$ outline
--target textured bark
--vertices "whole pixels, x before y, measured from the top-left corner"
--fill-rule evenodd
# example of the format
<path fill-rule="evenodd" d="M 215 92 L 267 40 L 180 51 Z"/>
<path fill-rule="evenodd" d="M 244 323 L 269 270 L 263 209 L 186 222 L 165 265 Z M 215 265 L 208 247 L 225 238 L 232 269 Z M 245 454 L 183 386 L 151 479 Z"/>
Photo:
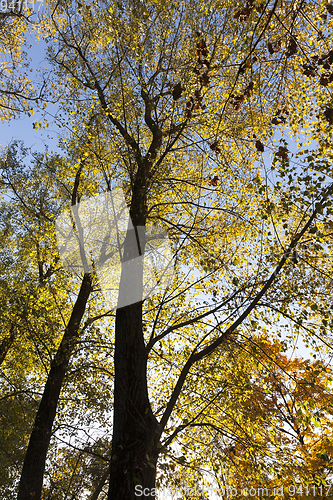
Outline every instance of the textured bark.
<path fill-rule="evenodd" d="M 82 282 L 81 287 L 68 324 L 57 352 L 51 364 L 50 370 L 35 420 L 23 466 L 19 487 L 19 491 L 17 500 L 39 500 L 41 496 L 43 477 L 47 452 L 50 440 L 52 427 L 56 413 L 57 406 L 61 389 L 68 366 L 71 355 L 75 346 L 79 331 L 79 327 L 84 313 L 87 301 L 91 291 L 91 275 L 85 274 Z"/>
<path fill-rule="evenodd" d="M 115 369 L 114 406 L 112 448 L 110 466 L 109 500 L 133 500 L 138 498 L 135 494 L 135 487 L 138 485 L 151 491 L 155 486 L 156 464 L 158 455 L 159 425 L 152 412 L 148 396 L 146 371 L 147 365 L 147 351 L 144 341 L 142 326 L 142 300 L 124 307 L 119 307 L 116 312 L 114 361 Z M 148 175 L 148 169 L 142 166 L 142 170 L 138 175 L 134 184 L 130 214 L 136 233 L 136 239 L 128 230 L 124 245 L 123 262 L 118 304 L 121 305 L 126 297 L 132 293 L 132 288 L 142 287 L 143 267 L 143 259 L 138 259 L 138 241 L 141 254 L 144 254 L 145 242 L 145 237 L 136 230 L 145 225 L 147 209 L 146 204 L 146 183 Z M 131 259 L 136 259 L 135 269 L 127 264 Z M 150 499 L 155 497 L 146 494 L 145 498 Z"/>
<path fill-rule="evenodd" d="M 115 367 L 114 410 L 114 422 L 110 471 L 109 500 L 130 500 L 135 499 L 135 486 L 139 485 L 150 490 L 154 487 L 157 456 L 158 428 L 157 422 L 152 413 L 148 398 L 146 372 L 147 356 L 141 329 L 142 319 L 142 303 L 140 302 L 117 310 L 116 323 Z M 144 498 L 154 498 L 149 495 Z"/>

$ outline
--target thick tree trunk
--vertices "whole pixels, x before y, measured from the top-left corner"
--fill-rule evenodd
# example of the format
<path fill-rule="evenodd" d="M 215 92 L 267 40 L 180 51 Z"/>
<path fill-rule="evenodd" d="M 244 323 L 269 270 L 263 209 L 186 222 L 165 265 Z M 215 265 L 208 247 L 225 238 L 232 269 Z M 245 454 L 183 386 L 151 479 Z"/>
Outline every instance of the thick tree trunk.
<path fill-rule="evenodd" d="M 84 313 L 87 301 L 91 291 L 91 286 L 92 278 L 90 274 L 85 274 L 81 286 L 72 314 L 60 345 L 56 354 L 52 362 L 51 367 L 36 417 L 30 439 L 23 466 L 19 487 L 19 491 L 17 500 L 39 500 L 41 496 L 43 477 L 47 452 L 50 440 L 52 427 L 56 412 L 59 397 L 64 378 L 68 367 L 69 361 L 75 345 L 79 330 L 80 323 Z"/>
<path fill-rule="evenodd" d="M 147 357 L 141 329 L 142 321 L 142 303 L 141 302 L 117 310 L 116 323 L 115 368 L 114 408 L 114 422 L 110 471 L 109 500 L 133 500 L 139 498 L 135 493 L 141 488 L 148 489 L 150 493 L 155 485 L 156 464 L 157 458 L 158 426 L 155 418 L 152 413 L 148 398 L 146 374 L 146 367 Z M 154 499 L 154 495 L 146 494 L 145 498 Z"/>
<path fill-rule="evenodd" d="M 131 218 L 135 229 L 128 230 L 125 238 L 121 280 L 119 290 L 118 308 L 116 313 L 114 362 L 115 366 L 114 409 L 112 447 L 110 467 L 109 500 L 133 500 L 138 498 L 138 493 L 145 488 L 145 499 L 151 499 L 155 497 L 153 490 L 155 485 L 156 465 L 158 454 L 159 427 L 157 421 L 152 412 L 148 396 L 146 371 L 147 367 L 147 352 L 144 341 L 142 323 L 143 256 L 145 247 L 145 235 L 141 228 L 145 225 L 145 195 L 143 191 L 132 194 Z"/>

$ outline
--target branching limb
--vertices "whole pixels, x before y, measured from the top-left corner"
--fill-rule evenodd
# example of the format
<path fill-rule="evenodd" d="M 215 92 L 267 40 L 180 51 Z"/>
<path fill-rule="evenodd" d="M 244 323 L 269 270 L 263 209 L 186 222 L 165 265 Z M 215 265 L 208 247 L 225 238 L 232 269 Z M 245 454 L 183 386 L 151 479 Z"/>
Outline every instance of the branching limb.
<path fill-rule="evenodd" d="M 294 237 L 279 263 L 266 283 L 250 304 L 234 323 L 220 336 L 212 343 L 200 351 L 196 353 L 196 347 L 193 351 L 181 372 L 165 411 L 160 422 L 160 428 L 162 433 L 171 414 L 182 389 L 186 378 L 193 364 L 202 359 L 210 354 L 226 341 L 231 334 L 241 325 L 244 320 L 258 304 L 261 299 L 270 288 L 300 239 L 308 229 L 317 215 L 317 209 L 315 209 L 302 230 Z M 333 186 L 329 186 L 322 200 L 323 202 L 330 193 Z"/>

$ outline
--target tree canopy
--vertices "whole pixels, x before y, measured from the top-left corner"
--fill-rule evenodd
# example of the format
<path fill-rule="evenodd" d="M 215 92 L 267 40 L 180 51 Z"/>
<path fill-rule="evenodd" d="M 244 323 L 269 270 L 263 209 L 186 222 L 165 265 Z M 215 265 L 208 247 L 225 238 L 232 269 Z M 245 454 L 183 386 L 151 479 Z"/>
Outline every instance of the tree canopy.
<path fill-rule="evenodd" d="M 297 498 L 329 495 L 332 464 L 332 371 L 329 360 L 332 343 L 332 245 L 333 5 L 324 1 L 287 0 L 247 1 L 163 1 L 67 2 L 48 0 L 37 16 L 24 5 L 7 6 L 0 19 L 4 50 L 0 95 L 1 118 L 6 122 L 18 113 L 35 113 L 33 129 L 59 126 L 59 151 L 31 151 L 19 140 L 2 149 L 0 160 L 1 300 L 0 497 L 4 499 L 122 499 L 154 498 L 162 487 L 173 488 L 177 499 L 187 487 L 185 498 L 204 498 L 192 492 L 199 485 L 213 486 L 223 498 L 231 487 L 235 498 L 243 498 L 252 487 L 256 492 L 252 497 Z M 113 193 L 124 193 L 128 228 L 116 234 L 121 266 L 118 283 L 118 308 L 108 302 L 100 269 L 111 253 L 111 231 L 106 222 L 100 241 L 91 246 L 93 211 L 85 222 L 86 210 Z M 142 285 L 146 276 L 144 256 L 158 230 L 167 235 L 172 255 L 173 279 L 136 303 L 123 303 L 120 299 L 131 295 L 135 278 Z M 21 53 L 26 43 L 23 32 L 45 41 L 48 68 L 42 77 L 27 78 Z M 67 213 L 78 267 L 66 265 L 57 231 L 57 220 Z M 312 359 L 289 355 L 298 335 L 312 351 Z M 156 281 L 161 279 L 155 262 Z"/>

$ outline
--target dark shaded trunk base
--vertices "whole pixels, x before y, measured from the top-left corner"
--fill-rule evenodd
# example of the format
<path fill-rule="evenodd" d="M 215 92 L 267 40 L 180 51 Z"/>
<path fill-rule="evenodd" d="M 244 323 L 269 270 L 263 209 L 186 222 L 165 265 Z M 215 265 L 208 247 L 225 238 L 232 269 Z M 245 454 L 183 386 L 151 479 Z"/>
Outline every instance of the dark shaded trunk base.
<path fill-rule="evenodd" d="M 114 407 L 112 447 L 110 469 L 109 500 L 133 500 L 141 497 L 136 493 L 141 487 L 151 492 L 155 486 L 156 464 L 158 454 L 159 428 L 158 423 L 152 412 L 148 396 L 146 372 L 147 368 L 147 351 L 145 347 L 142 331 L 142 301 L 116 310 L 115 366 Z M 153 499 L 154 495 L 148 494 L 141 498 Z"/>
<path fill-rule="evenodd" d="M 133 500 L 144 499 L 155 500 L 155 491 L 156 469 L 157 455 L 155 451 L 155 456 L 148 455 L 141 450 L 136 450 L 133 454 L 129 449 L 128 453 L 123 453 L 119 456 L 113 455 L 110 467 L 110 482 L 109 487 L 108 500 Z M 149 463 L 147 457 L 147 456 L 149 456 Z"/>

